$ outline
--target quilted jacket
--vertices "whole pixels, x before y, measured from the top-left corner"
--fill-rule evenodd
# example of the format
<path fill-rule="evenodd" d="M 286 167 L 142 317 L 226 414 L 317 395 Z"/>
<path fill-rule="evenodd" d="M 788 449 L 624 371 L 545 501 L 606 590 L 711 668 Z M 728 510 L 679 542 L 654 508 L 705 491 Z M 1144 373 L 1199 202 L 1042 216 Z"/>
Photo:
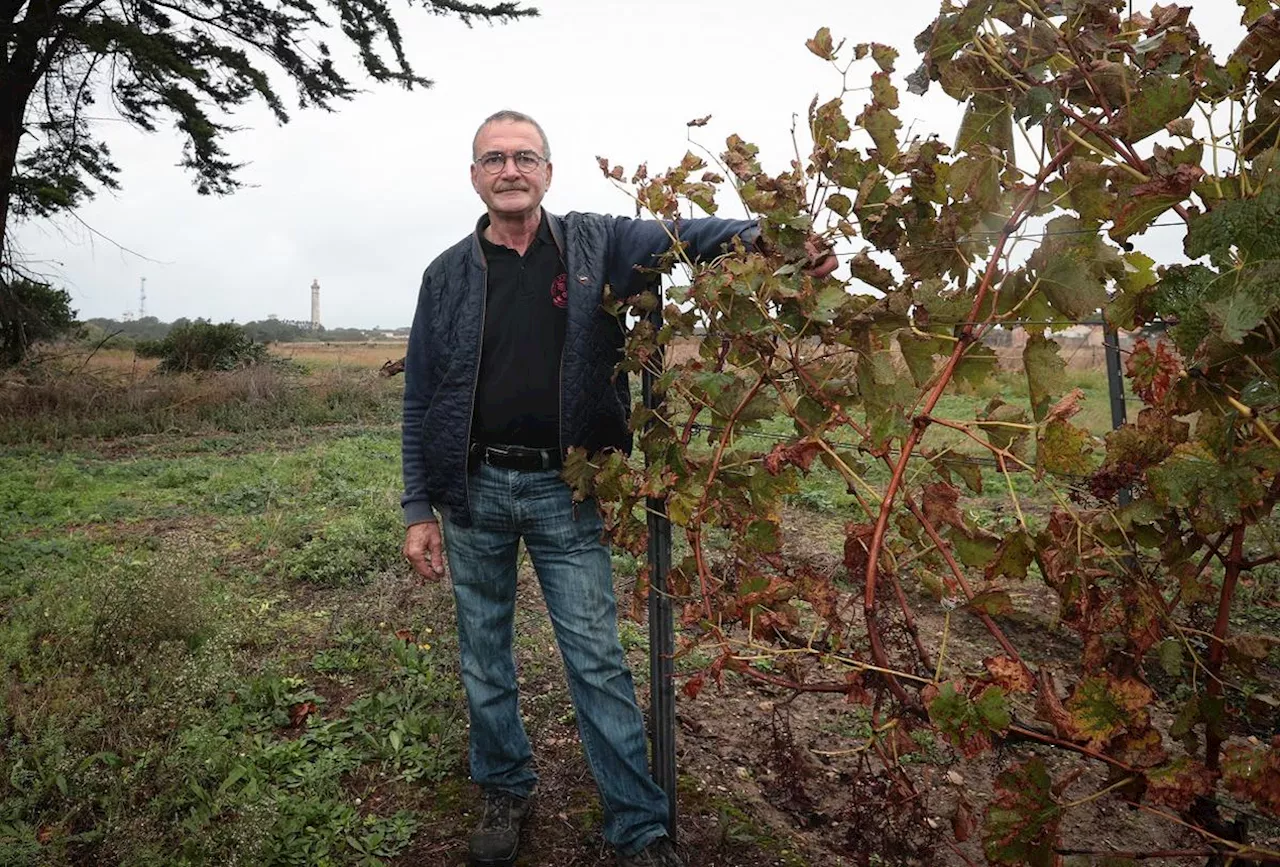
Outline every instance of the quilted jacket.
<path fill-rule="evenodd" d="M 432 506 L 449 510 L 450 518 L 464 527 L 470 524 L 467 482 L 467 457 L 482 342 L 487 272 L 478 237 L 489 218 L 480 221 L 475 232 L 437 257 L 424 272 L 406 356 L 402 446 L 404 486 L 402 504 L 407 525 L 433 518 Z M 608 447 L 631 450 L 628 422 L 630 398 L 626 374 L 615 372 L 625 337 L 618 320 L 601 309 L 602 293 L 607 284 L 620 296 L 636 288 L 636 268 L 650 266 L 670 247 L 668 227 L 659 222 L 574 212 L 558 217 L 544 211 L 569 276 L 565 346 L 561 361 L 561 447 L 580 446 L 592 451 Z M 679 222 L 678 234 L 694 258 L 716 256 L 735 235 L 750 243 L 758 232 L 757 222 L 707 218 Z"/>

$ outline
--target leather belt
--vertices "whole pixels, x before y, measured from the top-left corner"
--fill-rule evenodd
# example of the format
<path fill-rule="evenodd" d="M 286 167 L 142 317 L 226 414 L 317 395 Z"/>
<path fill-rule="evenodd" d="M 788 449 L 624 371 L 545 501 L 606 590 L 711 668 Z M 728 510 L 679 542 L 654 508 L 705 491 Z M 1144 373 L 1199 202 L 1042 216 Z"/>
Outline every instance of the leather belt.
<path fill-rule="evenodd" d="M 540 449 L 514 445 L 502 445 L 473 443 L 469 449 L 470 463 L 485 463 L 495 467 L 523 471 L 540 471 L 560 468 L 562 464 L 562 457 L 558 449 Z"/>

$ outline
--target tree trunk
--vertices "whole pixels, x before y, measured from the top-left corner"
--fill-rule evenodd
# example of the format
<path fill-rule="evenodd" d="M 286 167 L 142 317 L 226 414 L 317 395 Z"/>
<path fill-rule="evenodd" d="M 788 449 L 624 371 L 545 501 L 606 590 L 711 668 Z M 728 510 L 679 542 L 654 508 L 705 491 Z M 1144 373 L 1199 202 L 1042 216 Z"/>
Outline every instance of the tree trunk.
<path fill-rule="evenodd" d="M 11 198 L 14 191 L 14 183 L 19 142 L 22 131 L 22 121 L 26 100 L 15 91 L 11 83 L 0 84 L 0 285 L 6 283 L 12 276 L 10 269 L 12 250 L 10 235 L 11 228 L 8 221 L 11 213 Z"/>

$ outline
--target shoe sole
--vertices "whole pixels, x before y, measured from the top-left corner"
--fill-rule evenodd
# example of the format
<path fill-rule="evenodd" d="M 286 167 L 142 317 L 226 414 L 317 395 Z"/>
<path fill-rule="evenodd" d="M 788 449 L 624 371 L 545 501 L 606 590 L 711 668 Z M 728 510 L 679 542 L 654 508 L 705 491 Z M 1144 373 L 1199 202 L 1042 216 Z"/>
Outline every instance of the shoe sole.
<path fill-rule="evenodd" d="M 478 859 L 470 856 L 468 862 L 468 867 L 514 867 L 517 860 L 517 856 L 498 860 L 488 859 Z"/>

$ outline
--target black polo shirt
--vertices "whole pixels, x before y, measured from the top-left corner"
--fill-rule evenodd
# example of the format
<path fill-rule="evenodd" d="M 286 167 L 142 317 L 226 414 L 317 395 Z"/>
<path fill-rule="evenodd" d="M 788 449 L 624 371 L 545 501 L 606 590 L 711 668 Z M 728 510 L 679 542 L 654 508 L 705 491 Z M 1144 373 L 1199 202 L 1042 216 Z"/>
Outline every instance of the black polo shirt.
<path fill-rule="evenodd" d="M 513 249 L 487 241 L 481 228 L 481 246 L 487 262 L 487 295 L 482 349 L 471 439 L 479 443 L 517 445 L 539 448 L 559 448 L 561 360 L 566 334 L 567 275 L 545 215 L 531 244 L 522 257 Z"/>

